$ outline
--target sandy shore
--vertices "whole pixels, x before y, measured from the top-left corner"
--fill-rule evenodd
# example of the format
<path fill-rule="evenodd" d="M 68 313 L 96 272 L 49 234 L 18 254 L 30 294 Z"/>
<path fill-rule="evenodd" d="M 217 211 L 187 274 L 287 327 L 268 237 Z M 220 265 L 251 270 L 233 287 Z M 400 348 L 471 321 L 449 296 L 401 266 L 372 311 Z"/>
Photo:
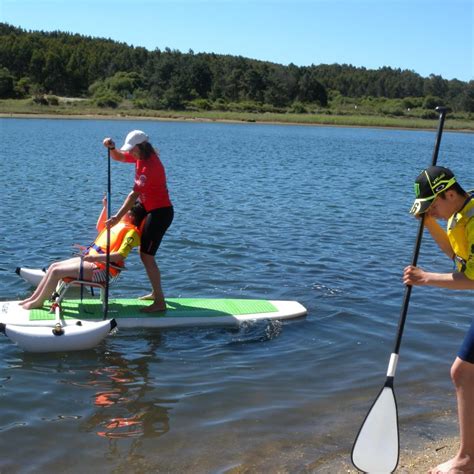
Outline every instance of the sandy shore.
<path fill-rule="evenodd" d="M 431 469 L 453 457 L 456 453 L 459 445 L 459 441 L 458 437 L 452 437 L 448 438 L 441 438 L 435 441 L 429 442 L 422 446 L 419 446 L 413 449 L 402 449 L 400 453 L 400 458 L 396 473 L 399 474 L 413 474 L 426 473 Z M 308 465 L 307 473 L 336 474 L 348 473 L 353 474 L 358 472 L 351 463 L 349 458 L 345 459 L 337 458 L 320 460 Z"/>
<path fill-rule="evenodd" d="M 428 444 L 424 446 L 422 450 L 410 451 L 402 452 L 399 466 L 396 472 L 405 473 L 413 473 L 426 472 L 430 469 L 452 458 L 457 452 L 459 445 L 459 440 L 458 436 L 453 438 L 444 438 Z"/>

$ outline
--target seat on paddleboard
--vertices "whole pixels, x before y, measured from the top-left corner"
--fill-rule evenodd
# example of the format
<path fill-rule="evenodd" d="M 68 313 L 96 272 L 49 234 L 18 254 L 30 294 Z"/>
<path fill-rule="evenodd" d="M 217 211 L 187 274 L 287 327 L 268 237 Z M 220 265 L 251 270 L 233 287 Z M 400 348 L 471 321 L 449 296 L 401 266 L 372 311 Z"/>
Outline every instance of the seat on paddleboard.
<path fill-rule="evenodd" d="M 51 297 L 51 300 L 60 305 L 65 298 L 66 294 L 71 287 L 81 287 L 81 289 L 85 286 L 92 289 L 95 288 L 99 289 L 100 293 L 100 299 L 103 306 L 105 303 L 105 298 L 106 282 L 95 282 L 78 278 L 77 279 L 71 278 L 63 278 Z M 110 267 L 114 269 L 117 273 L 109 278 L 109 286 L 116 282 L 125 267 L 118 266 L 110 263 Z M 81 290 L 81 300 L 83 299 Z"/>

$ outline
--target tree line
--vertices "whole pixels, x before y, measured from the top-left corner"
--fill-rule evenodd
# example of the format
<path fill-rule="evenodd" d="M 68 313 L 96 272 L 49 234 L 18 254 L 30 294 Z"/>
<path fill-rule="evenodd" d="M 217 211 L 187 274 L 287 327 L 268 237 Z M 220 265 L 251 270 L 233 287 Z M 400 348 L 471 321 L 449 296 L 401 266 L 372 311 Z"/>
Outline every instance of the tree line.
<path fill-rule="evenodd" d="M 116 106 L 123 101 L 130 101 L 137 107 L 176 110 L 193 107 L 215 109 L 241 108 L 251 111 L 306 111 L 315 108 L 326 108 L 331 99 L 340 97 L 359 98 L 416 99 L 446 105 L 455 111 L 474 112 L 474 81 L 447 80 L 437 75 L 423 77 L 412 71 L 385 67 L 375 70 L 339 64 L 305 66 L 283 65 L 236 56 L 189 52 L 185 53 L 167 48 L 151 50 L 110 40 L 57 31 L 52 32 L 28 31 L 0 22 L 0 98 L 40 97 L 46 94 L 61 96 L 90 98 L 99 106 Z"/>

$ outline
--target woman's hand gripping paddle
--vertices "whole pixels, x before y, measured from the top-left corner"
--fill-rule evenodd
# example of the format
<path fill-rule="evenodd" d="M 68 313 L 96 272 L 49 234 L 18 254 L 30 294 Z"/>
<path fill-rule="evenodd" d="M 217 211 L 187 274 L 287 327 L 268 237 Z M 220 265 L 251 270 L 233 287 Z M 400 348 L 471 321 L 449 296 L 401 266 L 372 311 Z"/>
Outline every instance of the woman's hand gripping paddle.
<path fill-rule="evenodd" d="M 382 388 L 369 411 L 361 427 L 353 445 L 351 457 L 353 465 L 361 471 L 372 473 L 387 473 L 392 472 L 396 469 L 399 458 L 399 436 L 397 407 L 393 385 L 399 355 L 399 351 L 406 318 L 412 287 L 407 284 L 405 291 L 399 322 L 395 346 L 390 358 L 385 382 Z M 439 113 L 439 120 L 435 146 L 432 159 L 432 166 L 436 165 L 442 132 L 447 109 L 443 107 L 435 108 Z M 424 215 L 421 216 L 412 261 L 412 265 L 416 267 L 422 238 L 424 221 Z"/>

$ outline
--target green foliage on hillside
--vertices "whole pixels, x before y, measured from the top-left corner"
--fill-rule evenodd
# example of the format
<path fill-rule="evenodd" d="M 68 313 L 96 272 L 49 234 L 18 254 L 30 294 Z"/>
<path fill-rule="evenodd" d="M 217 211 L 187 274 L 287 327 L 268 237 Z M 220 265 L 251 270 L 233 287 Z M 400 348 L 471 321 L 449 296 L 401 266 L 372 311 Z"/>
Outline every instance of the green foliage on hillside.
<path fill-rule="evenodd" d="M 26 31 L 0 22 L 0 99 L 33 97 L 36 103 L 47 102 L 46 95 L 87 98 L 96 106 L 117 108 L 127 103 L 137 109 L 172 110 L 209 110 L 276 113 L 374 113 L 432 118 L 430 110 L 436 105 L 445 105 L 459 113 L 474 113 L 474 80 L 468 83 L 456 80 L 447 80 L 435 75 L 425 78 L 412 71 L 388 68 L 369 70 L 348 65 L 315 65 L 300 67 L 291 64 L 287 66 L 228 55 L 183 53 L 168 49 L 151 51 L 106 39 L 94 38 L 70 33 Z"/>

